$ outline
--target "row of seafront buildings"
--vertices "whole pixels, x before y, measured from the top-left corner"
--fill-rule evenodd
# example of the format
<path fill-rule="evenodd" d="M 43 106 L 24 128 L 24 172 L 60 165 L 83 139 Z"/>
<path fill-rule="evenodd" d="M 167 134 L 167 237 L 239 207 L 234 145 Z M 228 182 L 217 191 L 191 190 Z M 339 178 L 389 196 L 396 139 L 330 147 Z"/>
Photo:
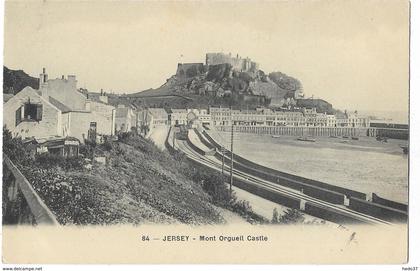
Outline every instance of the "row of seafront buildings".
<path fill-rule="evenodd" d="M 274 126 L 311 127 L 338 127 L 361 128 L 366 128 L 370 126 L 370 119 L 367 117 L 358 116 L 357 112 L 345 113 L 341 118 L 334 115 L 323 113 L 317 113 L 315 108 L 310 109 L 288 110 L 275 110 L 267 108 L 259 108 L 251 110 L 245 110 L 233 109 L 225 107 L 210 107 L 207 109 L 174 109 L 166 110 L 162 108 L 153 108 L 145 109 L 141 112 L 142 116 L 138 120 L 138 126 L 147 126 L 150 128 L 163 125 L 173 126 L 180 125 L 187 125 L 194 121 L 197 124 L 211 127 L 228 126 L 234 125 L 237 126 L 253 126 L 270 127 Z"/>
<path fill-rule="evenodd" d="M 370 122 L 368 117 L 364 117 L 358 116 L 357 112 L 348 113 L 346 112 L 343 117 L 336 117 L 335 115 L 323 113 L 318 113 L 315 108 L 307 109 L 306 108 L 293 110 L 275 110 L 267 108 L 258 108 L 254 110 L 238 110 L 227 108 L 215 107 L 211 107 L 209 111 L 211 119 L 210 125 L 215 126 L 228 126 L 232 125 L 239 126 L 266 126 L 270 127 L 275 126 L 300 126 L 319 127 L 350 127 L 357 128 L 370 126 Z"/>

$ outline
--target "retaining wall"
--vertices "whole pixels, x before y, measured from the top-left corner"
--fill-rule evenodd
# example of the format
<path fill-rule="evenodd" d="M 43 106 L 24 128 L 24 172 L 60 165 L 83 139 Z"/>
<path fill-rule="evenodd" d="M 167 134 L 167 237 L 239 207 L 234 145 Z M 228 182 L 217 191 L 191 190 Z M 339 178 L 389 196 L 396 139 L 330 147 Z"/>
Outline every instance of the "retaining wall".
<path fill-rule="evenodd" d="M 347 216 L 327 207 L 322 207 L 318 205 L 312 203 L 306 202 L 305 205 L 305 210 L 304 212 L 315 217 L 321 218 L 325 220 L 326 220 L 340 224 L 358 224 L 365 223 L 353 217 Z"/>
<path fill-rule="evenodd" d="M 173 154 L 177 152 L 173 146 L 169 143 L 169 139 L 171 138 L 171 134 L 173 128 L 171 126 L 169 130 L 169 131 L 164 143 L 166 148 L 170 154 Z M 172 136 L 175 136 L 174 133 Z"/>
<path fill-rule="evenodd" d="M 408 214 L 406 212 L 374 203 L 366 201 L 361 200 L 356 198 L 350 198 L 349 204 L 349 208 L 358 212 L 370 215 L 387 221 L 394 222 L 406 222 L 408 218 Z"/>
<path fill-rule="evenodd" d="M 374 193 L 372 195 L 372 202 L 375 203 L 392 208 L 407 212 L 408 210 L 408 205 L 401 203 L 385 199 L 380 197 Z"/>
<path fill-rule="evenodd" d="M 345 195 L 332 191 L 326 189 L 320 188 L 313 186 L 307 185 L 303 185 L 303 192 L 304 194 L 321 200 L 326 201 L 331 203 L 344 205 Z"/>
<path fill-rule="evenodd" d="M 234 125 L 234 132 L 248 133 L 261 134 L 274 135 L 297 136 L 313 136 L 318 137 L 341 136 L 370 136 L 369 129 L 368 127 L 321 127 L 299 126 L 256 126 Z M 214 126 L 214 130 L 229 132 L 227 131 L 231 131 L 231 126 Z"/>
<path fill-rule="evenodd" d="M 189 147 L 191 147 L 195 152 L 199 153 L 199 154 L 204 156 L 206 153 L 205 151 L 201 149 L 191 142 L 190 138 L 188 137 L 190 136 L 187 136 L 187 140 L 186 141 Z"/>
<path fill-rule="evenodd" d="M 215 149 L 215 145 L 212 144 L 207 140 L 203 136 L 196 128 L 194 128 L 194 132 L 196 133 L 200 140 L 205 146 L 211 150 L 211 149 Z"/>

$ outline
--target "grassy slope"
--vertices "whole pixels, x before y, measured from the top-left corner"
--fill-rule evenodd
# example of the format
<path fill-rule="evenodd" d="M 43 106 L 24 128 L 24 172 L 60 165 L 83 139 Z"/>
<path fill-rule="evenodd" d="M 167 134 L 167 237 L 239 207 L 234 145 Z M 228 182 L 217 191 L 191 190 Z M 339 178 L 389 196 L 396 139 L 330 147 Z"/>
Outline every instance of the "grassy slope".
<path fill-rule="evenodd" d="M 56 157 L 44 157 L 44 161 L 38 157 L 37 162 L 19 166 L 32 184 L 62 224 L 105 224 L 128 223 L 138 224 L 143 223 L 176 223 L 199 224 L 216 224 L 225 222 L 223 218 L 212 203 L 211 197 L 185 173 L 190 169 L 183 159 L 176 160 L 166 152 L 161 151 L 149 141 L 137 136 L 133 136 L 112 144 L 106 148 L 96 149 L 97 154 L 101 152 L 109 159 L 107 165 L 93 163 L 92 169 L 86 169 L 81 160 L 75 160 L 72 165 L 66 160 L 58 161 Z"/>

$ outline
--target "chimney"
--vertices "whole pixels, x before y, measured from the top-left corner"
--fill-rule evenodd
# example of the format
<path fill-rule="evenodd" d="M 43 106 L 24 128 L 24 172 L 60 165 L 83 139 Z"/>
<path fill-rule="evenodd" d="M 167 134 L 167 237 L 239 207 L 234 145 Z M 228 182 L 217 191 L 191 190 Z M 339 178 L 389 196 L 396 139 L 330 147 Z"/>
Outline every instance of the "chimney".
<path fill-rule="evenodd" d="M 68 80 L 71 81 L 76 81 L 76 76 L 74 75 L 68 75 Z"/>
<path fill-rule="evenodd" d="M 45 83 L 46 83 L 48 79 L 48 75 L 46 74 L 46 70 L 47 69 L 43 68 L 43 73 L 41 73 L 39 78 L 40 80 L 40 86 Z"/>

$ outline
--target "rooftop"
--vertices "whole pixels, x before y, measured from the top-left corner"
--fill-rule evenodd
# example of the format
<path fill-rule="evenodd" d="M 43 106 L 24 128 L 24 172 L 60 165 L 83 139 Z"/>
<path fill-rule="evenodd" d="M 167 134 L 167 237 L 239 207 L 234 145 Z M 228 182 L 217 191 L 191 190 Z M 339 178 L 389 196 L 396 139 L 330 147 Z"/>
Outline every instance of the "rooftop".
<path fill-rule="evenodd" d="M 50 96 L 49 95 L 48 99 L 50 103 L 56 107 L 62 112 L 69 112 L 73 110 L 71 109 L 57 100 Z"/>

